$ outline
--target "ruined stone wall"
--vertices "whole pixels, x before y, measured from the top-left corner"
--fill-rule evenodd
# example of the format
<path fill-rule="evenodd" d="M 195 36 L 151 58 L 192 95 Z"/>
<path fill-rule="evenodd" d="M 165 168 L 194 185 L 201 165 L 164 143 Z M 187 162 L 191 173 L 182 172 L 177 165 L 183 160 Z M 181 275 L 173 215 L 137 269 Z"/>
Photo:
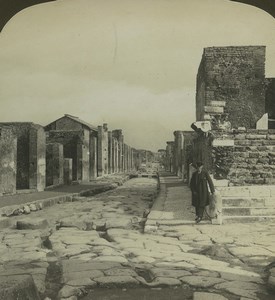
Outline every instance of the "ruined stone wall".
<path fill-rule="evenodd" d="M 52 130 L 48 132 L 47 144 L 48 143 L 59 143 L 63 145 L 64 149 L 64 158 L 72 158 L 73 162 L 72 163 L 72 176 L 73 180 L 77 180 L 82 178 L 82 172 L 80 167 L 78 166 L 82 165 L 81 158 L 82 160 L 81 153 L 83 151 L 79 151 L 79 149 L 78 145 L 82 145 L 83 143 L 83 139 L 84 135 L 82 130 L 78 131 L 74 131 L 72 130 L 68 131 L 60 130 Z"/>
<path fill-rule="evenodd" d="M 17 156 L 16 171 L 17 169 L 16 178 L 16 189 L 29 189 L 29 131 L 32 123 L 28 122 L 24 123 L 10 122 L 8 123 L 1 123 L 0 126 L 11 126 L 13 131 L 13 132 L 17 138 Z"/>
<path fill-rule="evenodd" d="M 211 132 L 210 136 L 206 137 L 202 135 L 198 136 L 194 145 L 194 155 L 198 157 L 198 152 L 201 156 L 199 158 L 205 161 L 207 167 L 213 175 L 215 179 L 227 179 L 230 185 L 237 185 L 242 186 L 244 185 L 275 184 L 275 130 L 261 130 L 251 129 L 243 132 L 237 131 L 228 133 L 216 131 Z M 206 156 L 202 157 L 206 152 Z"/>
<path fill-rule="evenodd" d="M 16 192 L 16 170 L 17 148 L 17 140 L 11 128 L 7 127 L 2 127 L 0 130 L 0 195 L 7 194 L 12 194 Z"/>
<path fill-rule="evenodd" d="M 34 189 L 43 190 L 45 186 L 46 166 L 45 158 L 46 152 L 46 139 L 44 130 L 42 126 L 35 124 L 31 122 L 9 122 L 7 123 L 0 123 L 0 126 L 9 126 L 12 128 L 13 132 L 17 138 L 17 161 L 16 188 L 19 189 Z"/>
<path fill-rule="evenodd" d="M 247 46 L 245 47 L 214 47 L 206 48 L 205 47 L 197 78 L 196 110 L 197 120 L 202 120 L 206 119 L 206 115 L 219 115 L 225 113 L 229 113 L 229 120 L 234 128 L 239 128 L 237 127 L 256 128 L 256 121 L 261 118 L 265 111 L 265 46 Z"/>
<path fill-rule="evenodd" d="M 269 78 L 267 79 L 266 80 L 266 105 L 265 110 L 268 114 L 269 119 L 272 119 L 269 121 L 268 128 L 273 129 L 275 129 L 275 78 Z"/>
<path fill-rule="evenodd" d="M 52 123 L 48 126 L 47 125 L 46 130 L 63 130 L 67 131 L 72 130 L 82 130 L 82 126 L 83 127 L 81 123 L 75 121 L 68 117 L 65 116 L 61 118 Z"/>

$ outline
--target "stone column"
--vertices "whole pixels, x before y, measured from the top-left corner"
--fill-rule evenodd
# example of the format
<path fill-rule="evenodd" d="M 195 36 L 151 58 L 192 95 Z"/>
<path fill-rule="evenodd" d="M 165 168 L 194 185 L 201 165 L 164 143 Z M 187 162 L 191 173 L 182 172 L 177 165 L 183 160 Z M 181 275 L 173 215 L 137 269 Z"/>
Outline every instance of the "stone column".
<path fill-rule="evenodd" d="M 63 166 L 64 162 L 63 151 L 63 145 L 59 143 L 50 143 L 46 145 L 46 186 L 59 185 L 64 183 L 63 176 Z"/>
<path fill-rule="evenodd" d="M 124 142 L 123 144 L 124 139 L 121 128 L 113 131 L 113 136 L 117 139 L 118 143 L 118 170 L 119 172 L 123 172 L 124 168 Z"/>
<path fill-rule="evenodd" d="M 103 126 L 98 126 L 98 176 L 102 176 L 106 174 L 108 174 L 108 131 L 107 124 L 103 124 Z"/>
<path fill-rule="evenodd" d="M 127 146 L 128 145 L 124 144 L 124 151 L 123 156 L 124 160 L 123 158 L 124 165 L 123 169 L 125 173 L 127 170 L 127 154 L 128 156 Z"/>
<path fill-rule="evenodd" d="M 69 185 L 72 183 L 72 159 L 70 158 L 65 158 L 64 161 L 64 184 Z"/>
<path fill-rule="evenodd" d="M 183 145 L 184 140 L 183 137 L 183 132 L 181 131 L 175 131 L 174 134 L 175 138 L 174 142 L 174 170 L 175 174 L 181 178 L 182 178 L 183 174 L 182 163 Z"/>
<path fill-rule="evenodd" d="M 90 135 L 90 145 L 89 149 L 90 155 L 90 180 L 92 180 L 96 178 L 97 176 L 97 137 L 95 132 L 92 132 Z"/>
<path fill-rule="evenodd" d="M 170 173 L 174 173 L 174 163 L 173 165 L 174 157 L 174 143 L 175 145 L 174 141 L 171 141 L 167 142 L 167 171 L 172 172 Z"/>
<path fill-rule="evenodd" d="M 111 174 L 114 172 L 113 169 L 113 141 L 112 132 L 108 132 L 108 173 Z"/>
<path fill-rule="evenodd" d="M 129 145 L 128 147 L 128 171 L 131 171 L 131 153 L 132 149 Z"/>
<path fill-rule="evenodd" d="M 88 130 L 84 129 L 83 132 L 82 151 L 82 171 L 81 180 L 84 181 L 89 181 L 90 179 L 90 139 L 90 130 Z"/>
<path fill-rule="evenodd" d="M 114 137 L 112 137 L 112 150 L 113 148 L 112 157 L 113 173 L 117 173 L 118 172 L 117 167 L 118 167 L 117 164 L 117 155 L 118 151 L 117 144 L 117 139 Z"/>
<path fill-rule="evenodd" d="M 80 140 L 77 142 L 77 146 L 76 151 L 77 151 L 76 160 L 76 179 L 77 181 L 81 181 L 82 179 L 82 168 L 83 170 L 82 163 L 82 159 L 83 151 L 82 146 L 83 146 L 81 141 Z"/>
<path fill-rule="evenodd" d="M 46 138 L 45 133 L 43 127 L 38 125 L 35 125 L 30 128 L 29 135 L 29 189 L 37 189 L 37 191 L 43 191 L 45 187 L 46 183 Z"/>

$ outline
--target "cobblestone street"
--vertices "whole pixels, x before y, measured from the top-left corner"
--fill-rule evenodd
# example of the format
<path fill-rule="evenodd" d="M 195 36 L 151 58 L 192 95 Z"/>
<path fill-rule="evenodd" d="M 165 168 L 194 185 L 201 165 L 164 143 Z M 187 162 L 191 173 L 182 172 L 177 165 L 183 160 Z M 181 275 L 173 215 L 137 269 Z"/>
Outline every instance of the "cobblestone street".
<path fill-rule="evenodd" d="M 275 261 L 275 223 L 211 225 L 207 219 L 197 226 L 194 222 L 194 212 L 190 205 L 190 190 L 176 177 L 166 175 L 160 179 L 160 190 L 158 194 L 158 180 L 151 178 L 135 178 L 127 181 L 116 189 L 105 192 L 92 197 L 75 197 L 73 202 L 58 204 L 30 214 L 11 217 L 17 227 L 1 229 L 0 263 L 1 299 L 6 300 L 12 299 L 16 292 L 24 287 L 24 294 L 21 299 L 60 299 L 64 300 L 89 299 L 193 299 L 197 300 L 210 299 L 221 300 L 254 299 L 269 300 L 274 299 L 274 294 L 267 284 L 269 274 L 266 266 Z M 143 216 L 147 214 L 152 209 L 146 220 Z"/>

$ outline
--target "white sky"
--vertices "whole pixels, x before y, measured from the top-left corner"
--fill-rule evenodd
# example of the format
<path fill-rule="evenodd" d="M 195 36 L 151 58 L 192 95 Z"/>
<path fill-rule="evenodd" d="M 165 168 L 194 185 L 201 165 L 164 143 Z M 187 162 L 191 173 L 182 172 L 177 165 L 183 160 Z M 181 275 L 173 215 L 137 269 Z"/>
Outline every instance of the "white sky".
<path fill-rule="evenodd" d="M 134 147 L 155 150 L 166 147 L 166 141 L 173 140 L 173 130 L 190 130 L 190 125 L 195 119 L 195 93 L 196 75 L 204 47 L 215 46 L 248 45 L 267 45 L 266 77 L 275 77 L 275 19 L 265 12 L 254 7 L 225 0 L 61 0 L 27 8 L 12 18 L 0 34 L 0 121 L 30 121 L 45 125 L 67 113 L 78 116 L 96 126 L 104 122 L 108 123 L 110 129 L 122 128 L 127 143 Z"/>

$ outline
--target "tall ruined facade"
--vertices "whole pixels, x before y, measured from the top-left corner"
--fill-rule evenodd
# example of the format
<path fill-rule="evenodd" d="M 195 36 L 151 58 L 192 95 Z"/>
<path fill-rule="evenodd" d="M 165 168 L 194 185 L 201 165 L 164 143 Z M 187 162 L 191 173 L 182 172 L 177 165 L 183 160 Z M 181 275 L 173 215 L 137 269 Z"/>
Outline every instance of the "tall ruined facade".
<path fill-rule="evenodd" d="M 239 46 L 237 47 L 213 47 L 205 48 L 202 57 L 197 76 L 196 105 L 196 117 L 197 121 L 208 120 L 216 116 L 228 113 L 228 118 L 234 128 L 242 127 L 251 128 L 256 128 L 256 122 L 262 117 L 265 112 L 265 46 Z"/>

